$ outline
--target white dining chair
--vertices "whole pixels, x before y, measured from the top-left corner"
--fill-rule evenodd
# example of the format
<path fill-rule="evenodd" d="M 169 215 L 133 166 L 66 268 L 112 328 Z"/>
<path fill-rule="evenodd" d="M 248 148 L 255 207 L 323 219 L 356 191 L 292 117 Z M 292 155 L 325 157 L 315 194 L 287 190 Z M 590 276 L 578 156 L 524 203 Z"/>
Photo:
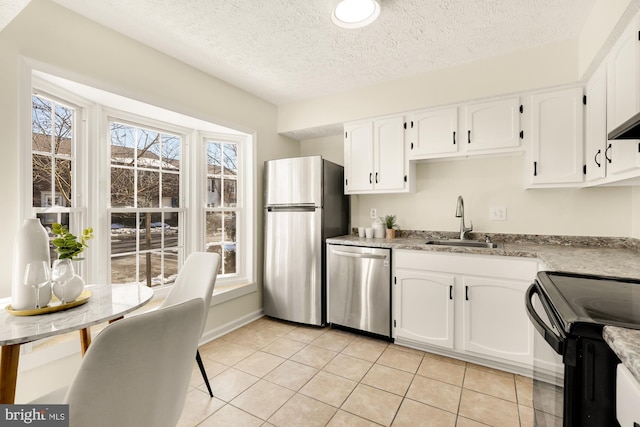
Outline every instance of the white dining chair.
<path fill-rule="evenodd" d="M 179 272 L 170 292 L 159 307 L 164 307 L 196 297 L 204 299 L 205 307 L 205 315 L 201 327 L 201 335 L 204 329 L 220 262 L 220 255 L 216 253 L 204 252 L 192 252 L 187 258 Z M 200 353 L 196 350 L 196 360 L 210 396 L 214 397 Z"/>
<path fill-rule="evenodd" d="M 175 426 L 181 416 L 193 369 L 193 357 L 197 350 L 205 308 L 201 298 L 195 298 L 184 302 L 123 319 L 109 325 L 94 339 L 81 363 L 78 373 L 69 386 L 44 396 L 30 403 L 39 404 L 63 403 L 69 405 L 69 425 L 85 427 L 120 426 L 142 427 L 147 426 Z"/>

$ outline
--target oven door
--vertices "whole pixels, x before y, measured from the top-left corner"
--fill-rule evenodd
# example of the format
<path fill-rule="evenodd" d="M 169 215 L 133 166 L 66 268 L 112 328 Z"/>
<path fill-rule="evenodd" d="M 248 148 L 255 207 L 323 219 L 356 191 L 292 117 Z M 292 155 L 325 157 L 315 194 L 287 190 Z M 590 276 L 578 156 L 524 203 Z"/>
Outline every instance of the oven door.
<path fill-rule="evenodd" d="M 534 283 L 528 289 L 525 301 L 528 315 L 537 332 L 534 336 L 533 350 L 534 354 L 533 365 L 533 387 L 534 425 L 540 427 L 563 427 L 564 402 L 564 368 L 562 355 L 564 354 L 567 343 L 566 336 L 555 320 L 555 315 L 549 303 Z"/>

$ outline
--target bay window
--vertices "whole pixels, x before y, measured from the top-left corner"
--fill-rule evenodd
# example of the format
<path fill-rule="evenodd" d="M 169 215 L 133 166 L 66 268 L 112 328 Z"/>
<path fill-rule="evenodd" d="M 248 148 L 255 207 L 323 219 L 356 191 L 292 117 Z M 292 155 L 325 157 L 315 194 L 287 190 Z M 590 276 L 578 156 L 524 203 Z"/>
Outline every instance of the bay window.
<path fill-rule="evenodd" d="M 94 227 L 95 238 L 87 251 L 88 267 L 81 271 L 88 283 L 136 283 L 158 288 L 171 286 L 187 254 L 193 251 L 218 252 L 222 258 L 215 291 L 224 293 L 227 284 L 232 291 L 219 302 L 254 290 L 255 235 L 253 137 L 247 134 L 36 71 L 31 69 L 32 89 L 30 95 L 31 133 L 30 150 L 24 149 L 22 155 L 31 173 L 22 175 L 22 204 L 25 219 L 36 214 L 46 228 L 56 221 L 68 226 L 75 235 L 88 226 Z M 235 292 L 243 283 L 252 285 L 243 292 Z"/>

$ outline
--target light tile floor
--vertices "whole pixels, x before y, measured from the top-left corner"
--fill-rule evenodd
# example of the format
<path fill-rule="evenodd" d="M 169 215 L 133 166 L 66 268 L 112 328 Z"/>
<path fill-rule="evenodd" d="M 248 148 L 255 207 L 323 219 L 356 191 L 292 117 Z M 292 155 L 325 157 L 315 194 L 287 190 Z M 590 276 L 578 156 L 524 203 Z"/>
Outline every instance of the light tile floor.
<path fill-rule="evenodd" d="M 199 371 L 194 367 L 191 384 L 179 426 L 269 426 L 286 427 L 305 426 L 446 426 L 469 427 L 486 426 L 525 427 L 533 425 L 531 380 L 525 377 L 396 345 L 391 343 L 335 329 L 301 326 L 264 317 L 199 348 L 215 395 L 210 399 Z"/>

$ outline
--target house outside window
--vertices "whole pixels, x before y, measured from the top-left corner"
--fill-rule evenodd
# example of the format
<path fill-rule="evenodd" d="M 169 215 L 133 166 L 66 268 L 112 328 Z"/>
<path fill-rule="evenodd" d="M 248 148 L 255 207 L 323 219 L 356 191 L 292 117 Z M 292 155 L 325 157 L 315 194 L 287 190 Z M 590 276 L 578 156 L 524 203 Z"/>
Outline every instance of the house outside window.
<path fill-rule="evenodd" d="M 242 252 L 237 237 L 238 223 L 242 221 L 242 207 L 238 195 L 239 181 L 238 166 L 242 160 L 238 141 L 222 137 L 206 136 L 203 141 L 205 146 L 206 178 L 207 182 L 206 201 L 204 210 L 205 224 L 205 251 L 217 253 L 221 256 L 219 275 L 224 276 L 238 275 L 238 254 Z"/>
<path fill-rule="evenodd" d="M 31 208 L 49 232 L 54 221 L 65 225 L 74 233 L 82 229 L 86 207 L 80 205 L 78 200 L 83 192 L 82 180 L 77 178 L 79 174 L 78 158 L 82 150 L 82 132 L 78 132 L 78 123 L 83 113 L 83 108 L 44 92 L 40 91 L 31 95 L 31 104 L 32 129 L 31 136 Z M 54 259 L 58 256 L 51 248 L 51 258 Z"/>
<path fill-rule="evenodd" d="M 110 161 L 110 269 L 111 283 L 142 283 L 151 287 L 174 283 L 183 255 L 184 247 L 184 209 L 181 195 L 183 136 L 171 132 L 113 119 L 109 121 Z"/>

